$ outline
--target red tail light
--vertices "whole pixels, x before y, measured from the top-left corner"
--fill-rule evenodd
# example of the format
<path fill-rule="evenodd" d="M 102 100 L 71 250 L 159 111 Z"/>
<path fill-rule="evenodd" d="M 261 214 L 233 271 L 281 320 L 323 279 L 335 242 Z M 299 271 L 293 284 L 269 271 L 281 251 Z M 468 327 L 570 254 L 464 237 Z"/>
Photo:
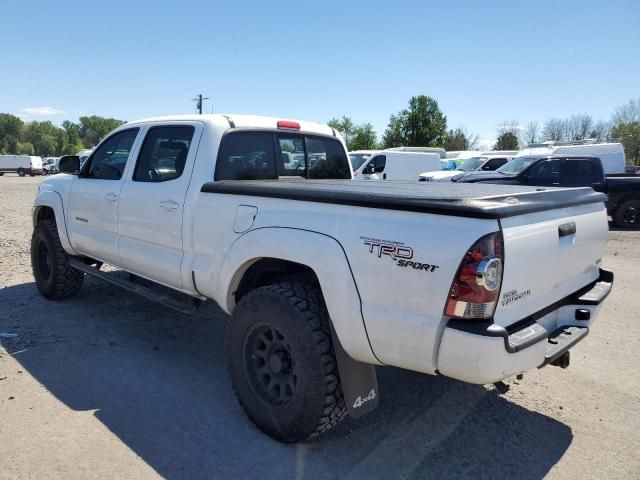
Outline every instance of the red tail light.
<path fill-rule="evenodd" d="M 499 295 L 502 279 L 504 257 L 502 236 L 500 232 L 494 232 L 480 238 L 468 251 L 459 268 L 450 290 L 445 312 L 447 316 L 460 319 L 483 320 L 493 317 Z"/>
<path fill-rule="evenodd" d="M 277 121 L 277 128 L 282 128 L 300 130 L 300 125 L 298 122 L 282 120 Z"/>

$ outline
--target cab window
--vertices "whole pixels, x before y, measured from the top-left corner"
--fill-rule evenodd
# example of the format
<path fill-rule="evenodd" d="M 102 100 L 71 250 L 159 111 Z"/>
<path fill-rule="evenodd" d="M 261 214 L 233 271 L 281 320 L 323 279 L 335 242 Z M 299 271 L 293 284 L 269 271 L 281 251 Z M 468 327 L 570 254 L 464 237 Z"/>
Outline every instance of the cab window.
<path fill-rule="evenodd" d="M 560 160 L 546 160 L 532 167 L 529 177 L 528 183 L 532 185 L 547 186 L 557 185 L 560 181 Z"/>

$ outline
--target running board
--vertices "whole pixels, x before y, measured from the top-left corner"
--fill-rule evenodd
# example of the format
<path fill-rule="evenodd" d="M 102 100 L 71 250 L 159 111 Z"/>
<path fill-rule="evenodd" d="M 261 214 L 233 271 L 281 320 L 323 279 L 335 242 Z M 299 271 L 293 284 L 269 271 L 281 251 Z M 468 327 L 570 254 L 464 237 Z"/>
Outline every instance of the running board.
<path fill-rule="evenodd" d="M 138 284 L 133 281 L 116 277 L 109 273 L 101 271 L 77 259 L 70 259 L 69 264 L 74 268 L 85 273 L 125 289 L 184 314 L 191 314 L 195 312 L 202 301 L 199 299 L 191 297 L 194 301 L 190 304 L 185 302 L 180 302 L 168 295 L 157 292 L 150 288 Z"/>

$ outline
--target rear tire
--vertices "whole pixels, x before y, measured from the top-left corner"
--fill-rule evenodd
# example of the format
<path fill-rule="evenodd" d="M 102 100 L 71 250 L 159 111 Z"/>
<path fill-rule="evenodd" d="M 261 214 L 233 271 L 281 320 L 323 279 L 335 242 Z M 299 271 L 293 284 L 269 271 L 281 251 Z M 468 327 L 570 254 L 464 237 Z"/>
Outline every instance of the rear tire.
<path fill-rule="evenodd" d="M 326 432 L 339 423 L 347 412 L 333 348 L 328 313 L 319 289 L 307 284 L 294 282 L 274 284 L 253 290 L 242 298 L 229 321 L 226 332 L 226 355 L 233 387 L 239 402 L 253 423 L 265 433 L 282 442 L 291 443 L 306 441 Z"/>
<path fill-rule="evenodd" d="M 633 199 L 623 202 L 616 210 L 613 219 L 616 226 L 620 228 L 631 229 L 640 229 L 640 199 Z"/>
<path fill-rule="evenodd" d="M 33 275 L 39 292 L 45 297 L 52 300 L 59 300 L 77 295 L 81 289 L 84 279 L 84 274 L 69 265 L 70 256 L 63 249 L 59 238 L 55 222 L 51 220 L 42 220 L 34 230 L 31 243 L 31 258 Z"/>
<path fill-rule="evenodd" d="M 17 169 L 17 173 L 20 177 L 24 177 L 25 175 L 26 174 L 24 169 L 23 168 L 19 168 Z"/>
<path fill-rule="evenodd" d="M 4 174 L 4 172 L 0 172 L 0 176 L 3 176 Z"/>

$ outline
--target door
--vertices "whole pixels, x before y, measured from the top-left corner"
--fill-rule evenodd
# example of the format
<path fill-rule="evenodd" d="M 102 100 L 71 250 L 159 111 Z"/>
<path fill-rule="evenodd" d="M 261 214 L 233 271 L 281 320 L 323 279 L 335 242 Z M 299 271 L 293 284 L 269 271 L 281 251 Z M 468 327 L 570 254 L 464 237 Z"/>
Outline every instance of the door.
<path fill-rule="evenodd" d="M 68 228 L 71 245 L 77 252 L 111 263 L 118 264 L 118 241 L 117 212 L 119 195 L 124 181 L 125 170 L 134 149 L 139 129 L 134 128 L 117 132 L 102 142 L 85 163 L 78 177 L 73 181 L 69 197 L 68 218 Z"/>
<path fill-rule="evenodd" d="M 182 284 L 180 268 L 183 256 L 182 233 L 184 204 L 202 128 L 199 123 L 185 123 L 152 127 L 148 129 L 133 170 L 123 185 L 118 206 L 118 226 L 120 235 L 119 252 L 121 264 L 130 270 L 157 281 L 181 288 Z"/>
<path fill-rule="evenodd" d="M 527 184 L 535 186 L 560 186 L 560 167 L 561 159 L 555 159 L 553 160 L 545 160 L 533 166 L 527 174 Z"/>

